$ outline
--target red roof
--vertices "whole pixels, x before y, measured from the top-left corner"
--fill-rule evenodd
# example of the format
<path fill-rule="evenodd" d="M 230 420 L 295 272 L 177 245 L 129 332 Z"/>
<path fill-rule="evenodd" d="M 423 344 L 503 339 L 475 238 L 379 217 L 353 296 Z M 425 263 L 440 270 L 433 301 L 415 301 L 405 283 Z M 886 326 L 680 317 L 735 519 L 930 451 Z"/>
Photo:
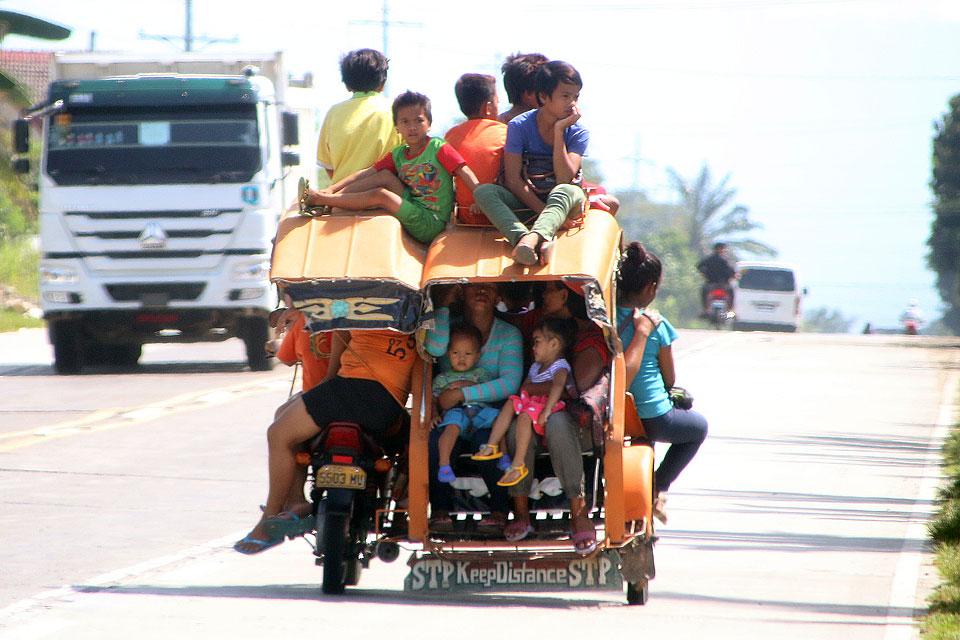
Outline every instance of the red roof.
<path fill-rule="evenodd" d="M 37 102 L 44 97 L 50 80 L 53 63 L 53 53 L 44 51 L 17 51 L 0 49 L 0 69 L 25 87 L 33 101 Z"/>

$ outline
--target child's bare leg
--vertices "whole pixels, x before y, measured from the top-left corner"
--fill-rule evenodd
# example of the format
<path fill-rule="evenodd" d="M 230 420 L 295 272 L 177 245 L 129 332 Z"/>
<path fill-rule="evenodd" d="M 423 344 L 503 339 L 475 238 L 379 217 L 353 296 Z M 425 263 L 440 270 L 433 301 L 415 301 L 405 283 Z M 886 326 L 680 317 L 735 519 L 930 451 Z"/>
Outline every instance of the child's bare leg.
<path fill-rule="evenodd" d="M 533 430 L 531 417 L 527 413 L 522 413 L 517 416 L 516 425 L 516 444 L 513 459 L 521 464 L 526 458 L 527 450 L 531 442 Z"/>
<path fill-rule="evenodd" d="M 491 433 L 488 439 L 488 444 L 500 447 L 513 419 L 514 413 L 512 403 L 508 400 L 503 406 L 492 426 Z"/>
<path fill-rule="evenodd" d="M 318 193 L 313 199 L 316 204 L 342 208 L 352 211 L 362 211 L 370 209 L 385 209 L 394 214 L 398 212 L 402 203 L 402 197 L 386 187 L 378 187 L 370 190 L 354 193 L 345 191 L 334 194 L 328 194 Z"/>
<path fill-rule="evenodd" d="M 403 194 L 404 190 L 404 186 L 397 176 L 387 171 L 380 171 L 372 175 L 359 179 L 347 185 L 338 194 L 356 193 L 373 190 L 380 188 L 388 189 L 399 196 Z"/>
<path fill-rule="evenodd" d="M 440 466 L 450 466 L 450 457 L 459 436 L 460 428 L 455 424 L 446 424 L 438 442 L 439 452 L 439 462 Z"/>

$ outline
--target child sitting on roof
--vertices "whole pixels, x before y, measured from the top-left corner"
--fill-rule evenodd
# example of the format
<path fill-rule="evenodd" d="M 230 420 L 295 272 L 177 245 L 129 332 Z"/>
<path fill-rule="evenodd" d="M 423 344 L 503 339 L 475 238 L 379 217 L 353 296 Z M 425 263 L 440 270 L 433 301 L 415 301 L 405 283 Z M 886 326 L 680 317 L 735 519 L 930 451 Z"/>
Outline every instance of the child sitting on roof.
<path fill-rule="evenodd" d="M 304 195 L 304 204 L 308 206 L 331 206 L 356 211 L 383 209 L 397 218 L 405 230 L 420 242 L 429 243 L 443 230 L 449 220 L 454 201 L 453 175 L 472 192 L 479 182 L 457 150 L 442 140 L 428 135 L 432 121 L 431 102 L 425 95 L 408 91 L 395 98 L 392 109 L 395 125 L 404 142 L 369 168 L 359 171 L 320 191 L 308 190 Z"/>
<path fill-rule="evenodd" d="M 583 211 L 586 199 L 580 184 L 582 159 L 586 152 L 589 134 L 578 122 L 581 116 L 578 103 L 582 82 L 580 75 L 572 65 L 561 61 L 550 61 L 541 66 L 536 75 L 537 98 L 541 106 L 516 117 L 509 122 L 504 155 L 504 177 L 507 188 L 496 185 L 482 185 L 475 190 L 476 201 L 490 220 L 504 235 L 514 248 L 512 254 L 515 261 L 528 267 L 546 259 L 545 254 L 560 227 L 569 218 L 576 217 Z M 536 220 L 529 228 L 518 218 L 514 209 L 530 208 L 536 215 Z"/>
<path fill-rule="evenodd" d="M 445 134 L 444 139 L 460 153 L 481 184 L 495 183 L 502 172 L 502 162 L 507 126 L 497 120 L 498 100 L 496 89 L 496 79 L 490 75 L 469 73 L 461 76 L 455 86 L 455 92 L 460 108 L 468 120 L 453 127 Z M 471 214 L 479 213 L 475 205 L 472 190 L 466 185 L 457 180 L 456 187 L 456 199 L 462 217 L 465 209 L 470 209 Z"/>

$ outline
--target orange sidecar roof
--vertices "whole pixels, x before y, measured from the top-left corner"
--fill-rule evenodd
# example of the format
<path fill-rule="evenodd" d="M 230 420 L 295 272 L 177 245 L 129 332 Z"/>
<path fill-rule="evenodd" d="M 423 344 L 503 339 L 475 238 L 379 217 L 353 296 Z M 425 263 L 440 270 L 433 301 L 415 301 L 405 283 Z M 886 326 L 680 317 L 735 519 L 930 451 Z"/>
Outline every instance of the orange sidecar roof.
<path fill-rule="evenodd" d="M 398 281 L 413 290 L 419 289 L 426 249 L 404 232 L 395 217 L 386 215 L 368 216 L 327 216 L 315 218 L 293 215 L 281 220 L 273 253 L 270 276 L 272 281 L 299 282 L 320 279 L 374 279 Z"/>
<path fill-rule="evenodd" d="M 433 242 L 428 252 L 422 275 L 421 286 L 444 281 L 497 281 L 548 280 L 552 277 L 575 276 L 592 278 L 605 290 L 611 281 L 617 265 L 621 232 L 619 225 L 609 213 L 593 210 L 587 212 L 582 227 L 560 231 L 549 263 L 544 266 L 527 267 L 515 263 L 510 256 L 511 246 L 495 228 L 483 228 L 460 226 L 450 228 Z"/>

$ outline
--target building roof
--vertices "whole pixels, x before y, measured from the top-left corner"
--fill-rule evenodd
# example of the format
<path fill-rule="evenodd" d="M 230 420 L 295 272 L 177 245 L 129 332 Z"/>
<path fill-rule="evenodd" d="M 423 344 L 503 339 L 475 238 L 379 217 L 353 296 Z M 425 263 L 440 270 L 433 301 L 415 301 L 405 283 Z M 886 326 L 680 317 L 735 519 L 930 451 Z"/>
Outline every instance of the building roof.
<path fill-rule="evenodd" d="M 51 78 L 53 66 L 53 52 L 41 51 L 21 51 L 0 49 L 0 70 L 19 82 L 26 90 L 33 102 L 38 102 L 45 96 L 46 90 Z"/>

